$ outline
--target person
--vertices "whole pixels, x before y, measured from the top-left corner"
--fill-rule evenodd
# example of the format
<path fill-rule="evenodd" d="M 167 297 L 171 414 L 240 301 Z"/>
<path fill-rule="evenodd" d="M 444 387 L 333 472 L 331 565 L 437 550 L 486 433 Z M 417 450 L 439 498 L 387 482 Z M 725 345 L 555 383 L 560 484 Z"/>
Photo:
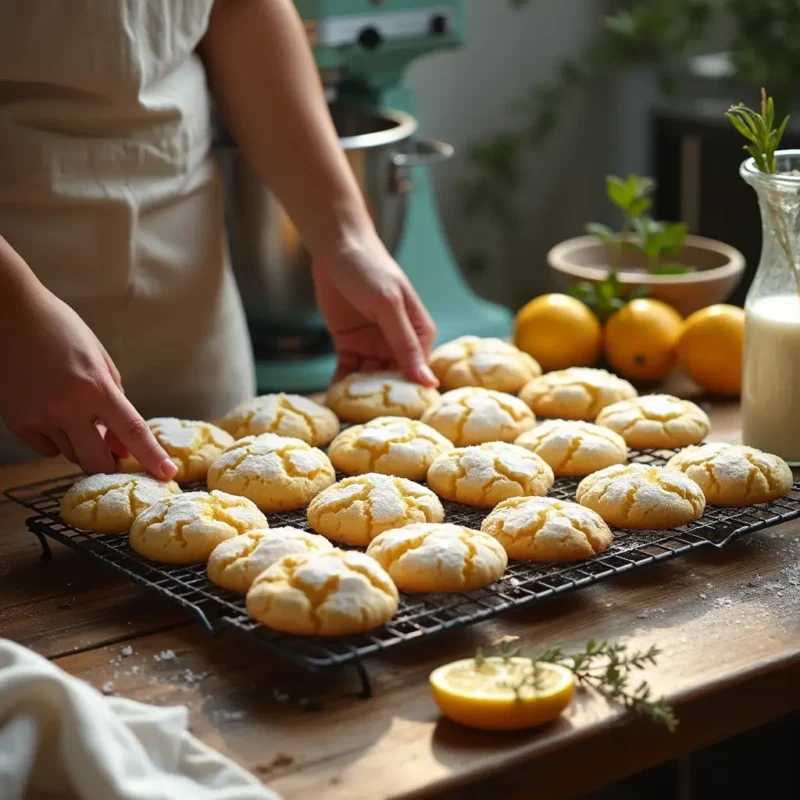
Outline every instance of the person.
<path fill-rule="evenodd" d="M 287 209 L 311 254 L 318 303 L 334 340 L 339 374 L 399 366 L 414 382 L 436 385 L 427 363 L 435 327 L 410 283 L 380 241 L 338 141 L 302 25 L 291 0 L 73 0 L 69 3 L 5 0 L 0 5 L 0 418 L 0 463 L 28 456 L 62 454 L 88 472 L 114 472 L 116 456 L 131 452 L 150 473 L 166 480 L 176 469 L 144 423 L 149 415 L 211 419 L 254 393 L 252 354 L 240 301 L 227 261 L 219 171 L 211 155 L 210 92 L 224 122 L 249 160 Z"/>

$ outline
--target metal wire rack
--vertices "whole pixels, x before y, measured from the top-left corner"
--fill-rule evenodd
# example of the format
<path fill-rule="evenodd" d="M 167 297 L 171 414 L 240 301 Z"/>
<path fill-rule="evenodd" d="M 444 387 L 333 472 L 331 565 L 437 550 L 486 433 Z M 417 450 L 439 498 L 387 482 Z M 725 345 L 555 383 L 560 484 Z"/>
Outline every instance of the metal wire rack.
<path fill-rule="evenodd" d="M 369 694 L 369 681 L 361 662 L 365 657 L 445 630 L 472 624 L 514 608 L 518 608 L 705 547 L 722 548 L 741 536 L 800 516 L 800 483 L 786 497 L 766 505 L 731 509 L 709 508 L 698 521 L 674 530 L 617 532 L 611 549 L 588 561 L 556 565 L 510 562 L 504 577 L 490 587 L 475 592 L 451 594 L 401 594 L 399 613 L 390 623 L 369 633 L 345 637 L 319 637 L 293 636 L 269 630 L 248 616 L 242 597 L 219 588 L 206 579 L 205 565 L 173 566 L 151 563 L 130 548 L 127 536 L 100 535 L 73 529 L 58 518 L 61 497 L 79 476 L 73 475 L 7 490 L 6 496 L 36 512 L 26 521 L 30 530 L 40 539 L 44 558 L 51 558 L 48 538 L 87 554 L 139 584 L 154 590 L 190 611 L 213 636 L 229 628 L 245 634 L 270 651 L 311 671 L 352 664 L 359 670 L 365 694 Z M 445 502 L 446 521 L 478 528 L 489 511 Z M 308 528 L 304 510 L 270 515 L 270 524 Z M 632 462 L 662 465 L 674 452 L 663 450 L 632 453 Z M 549 496 L 572 501 L 579 479 L 558 479 Z"/>

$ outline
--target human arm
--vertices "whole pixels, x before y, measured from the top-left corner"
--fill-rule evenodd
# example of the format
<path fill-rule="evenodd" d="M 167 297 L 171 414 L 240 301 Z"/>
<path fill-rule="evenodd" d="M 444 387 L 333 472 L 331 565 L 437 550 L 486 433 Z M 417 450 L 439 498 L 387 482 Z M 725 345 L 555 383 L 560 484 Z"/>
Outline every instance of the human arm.
<path fill-rule="evenodd" d="M 39 454 L 46 456 L 62 454 L 88 472 L 114 472 L 115 466 L 112 448 L 119 453 L 130 451 L 149 472 L 160 478 L 171 478 L 177 471 L 143 420 L 123 394 L 118 370 L 100 342 L 75 312 L 40 283 L 25 262 L 4 238 L 0 235 L 0 340 L 3 344 L 3 355 L 0 359 L 0 415 L 9 429 Z M 97 424 L 102 423 L 109 431 L 105 440 Z"/>
<path fill-rule="evenodd" d="M 360 369 L 378 369 L 398 365 L 412 379 L 431 386 L 437 382 L 426 364 L 435 335 L 434 325 L 408 279 L 380 241 L 339 143 L 299 18 L 290 0 L 216 0 L 200 51 L 207 69 L 210 85 L 225 122 L 253 166 L 278 197 L 298 229 L 313 258 L 318 302 L 336 344 L 340 374 Z"/>

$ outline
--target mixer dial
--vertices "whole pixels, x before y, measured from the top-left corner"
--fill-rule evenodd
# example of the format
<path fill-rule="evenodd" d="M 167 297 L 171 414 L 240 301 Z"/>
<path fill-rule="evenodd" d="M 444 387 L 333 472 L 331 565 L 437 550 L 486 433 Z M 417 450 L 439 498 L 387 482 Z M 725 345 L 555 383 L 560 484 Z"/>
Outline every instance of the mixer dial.
<path fill-rule="evenodd" d="M 374 27 L 367 27 L 362 30 L 359 36 L 359 42 L 365 49 L 374 49 L 382 43 L 383 39 L 379 31 Z"/>

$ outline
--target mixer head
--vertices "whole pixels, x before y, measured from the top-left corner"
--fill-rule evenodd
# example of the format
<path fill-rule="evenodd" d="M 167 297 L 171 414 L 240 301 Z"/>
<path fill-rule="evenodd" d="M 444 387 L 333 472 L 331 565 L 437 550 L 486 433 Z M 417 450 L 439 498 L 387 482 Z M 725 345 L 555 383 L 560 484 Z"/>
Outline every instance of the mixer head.
<path fill-rule="evenodd" d="M 411 60 L 432 51 L 458 46 L 463 40 L 463 0 L 294 0 L 305 25 L 326 90 L 331 100 L 340 84 L 346 83 L 372 90 L 379 90 L 397 83 Z"/>

